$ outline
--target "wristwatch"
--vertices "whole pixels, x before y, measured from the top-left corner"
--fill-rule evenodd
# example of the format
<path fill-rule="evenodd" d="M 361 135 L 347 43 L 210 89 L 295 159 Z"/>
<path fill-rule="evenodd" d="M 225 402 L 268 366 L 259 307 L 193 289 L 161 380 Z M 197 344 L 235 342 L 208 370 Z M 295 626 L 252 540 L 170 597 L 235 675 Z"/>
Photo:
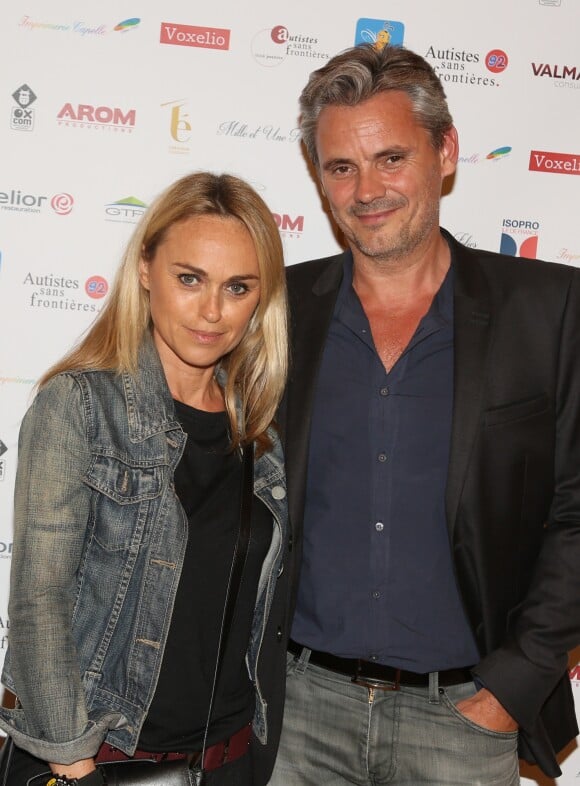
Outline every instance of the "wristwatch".
<path fill-rule="evenodd" d="M 69 778 L 63 775 L 54 774 L 47 782 L 46 786 L 106 786 L 106 781 L 103 773 L 101 769 L 97 768 L 92 772 L 80 778 Z"/>

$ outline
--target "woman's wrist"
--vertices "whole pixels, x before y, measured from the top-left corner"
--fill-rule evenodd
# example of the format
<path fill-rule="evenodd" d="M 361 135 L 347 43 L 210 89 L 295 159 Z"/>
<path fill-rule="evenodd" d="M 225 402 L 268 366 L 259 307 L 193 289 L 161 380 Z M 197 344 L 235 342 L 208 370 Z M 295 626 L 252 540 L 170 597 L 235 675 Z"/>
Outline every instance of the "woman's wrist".
<path fill-rule="evenodd" d="M 72 777 L 54 773 L 47 782 L 46 786 L 105 786 L 106 781 L 101 770 L 99 769 L 94 769 L 94 770 L 80 777 Z"/>

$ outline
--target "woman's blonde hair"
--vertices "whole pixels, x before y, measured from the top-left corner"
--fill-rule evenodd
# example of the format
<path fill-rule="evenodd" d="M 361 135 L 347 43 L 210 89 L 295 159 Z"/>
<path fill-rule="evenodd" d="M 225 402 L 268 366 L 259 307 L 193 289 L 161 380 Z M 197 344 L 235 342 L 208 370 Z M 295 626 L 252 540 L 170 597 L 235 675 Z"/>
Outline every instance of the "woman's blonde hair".
<path fill-rule="evenodd" d="M 111 370 L 136 374 L 138 351 L 150 323 L 149 295 L 139 281 L 139 265 L 141 258 L 151 261 L 170 228 L 175 224 L 195 216 L 212 215 L 236 218 L 244 224 L 254 241 L 260 273 L 260 300 L 240 343 L 229 355 L 221 359 L 220 366 L 227 374 L 224 391 L 226 407 L 230 419 L 233 448 L 257 440 L 260 450 L 271 445 L 266 430 L 272 422 L 284 388 L 287 371 L 287 306 L 282 245 L 276 223 L 266 204 L 249 184 L 231 175 L 197 172 L 181 178 L 160 195 L 148 209 L 129 242 L 116 276 L 106 305 L 83 339 L 60 361 L 47 372 L 39 382 L 40 387 L 59 372 L 74 370 Z"/>

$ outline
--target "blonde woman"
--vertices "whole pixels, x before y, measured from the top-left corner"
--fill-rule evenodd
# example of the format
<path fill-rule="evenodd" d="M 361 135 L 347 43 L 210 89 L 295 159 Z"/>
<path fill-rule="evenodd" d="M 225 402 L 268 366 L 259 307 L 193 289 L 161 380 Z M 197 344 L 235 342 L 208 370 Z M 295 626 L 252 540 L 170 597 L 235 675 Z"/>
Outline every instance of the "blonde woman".
<path fill-rule="evenodd" d="M 21 428 L 10 605 L 11 635 L 3 682 L 18 698 L 17 710 L 1 710 L 0 723 L 14 741 L 4 763 L 4 784 L 101 784 L 100 761 L 146 757 L 158 761 L 198 753 L 203 745 L 229 573 L 239 528 L 243 448 L 254 447 L 254 491 L 251 507 L 251 536 L 207 736 L 205 764 L 209 784 L 254 784 L 251 745 L 266 742 L 266 700 L 258 672 L 260 650 L 287 539 L 286 497 L 280 444 L 273 422 L 286 377 L 286 302 L 282 250 L 277 227 L 266 205 L 250 186 L 233 176 L 198 173 L 184 177 L 163 193 L 149 209 L 132 238 L 104 310 L 81 343 L 45 375 Z"/>

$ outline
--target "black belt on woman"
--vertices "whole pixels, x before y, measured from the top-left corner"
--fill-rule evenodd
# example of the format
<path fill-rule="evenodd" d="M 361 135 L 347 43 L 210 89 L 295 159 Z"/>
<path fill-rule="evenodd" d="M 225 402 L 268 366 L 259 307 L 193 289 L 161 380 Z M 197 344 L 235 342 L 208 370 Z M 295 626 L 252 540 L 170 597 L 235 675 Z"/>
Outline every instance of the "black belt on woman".
<path fill-rule="evenodd" d="M 369 687 L 382 687 L 388 690 L 398 690 L 400 686 L 419 687 L 429 687 L 429 673 L 423 674 L 396 668 L 370 661 L 338 657 L 331 654 L 311 649 L 308 662 L 326 669 L 351 677 L 352 682 Z M 470 682 L 473 678 L 468 667 L 438 671 L 438 684 L 443 687 Z M 309 649 L 291 639 L 288 644 L 288 649 L 297 659 L 302 653 L 303 649 Z"/>

